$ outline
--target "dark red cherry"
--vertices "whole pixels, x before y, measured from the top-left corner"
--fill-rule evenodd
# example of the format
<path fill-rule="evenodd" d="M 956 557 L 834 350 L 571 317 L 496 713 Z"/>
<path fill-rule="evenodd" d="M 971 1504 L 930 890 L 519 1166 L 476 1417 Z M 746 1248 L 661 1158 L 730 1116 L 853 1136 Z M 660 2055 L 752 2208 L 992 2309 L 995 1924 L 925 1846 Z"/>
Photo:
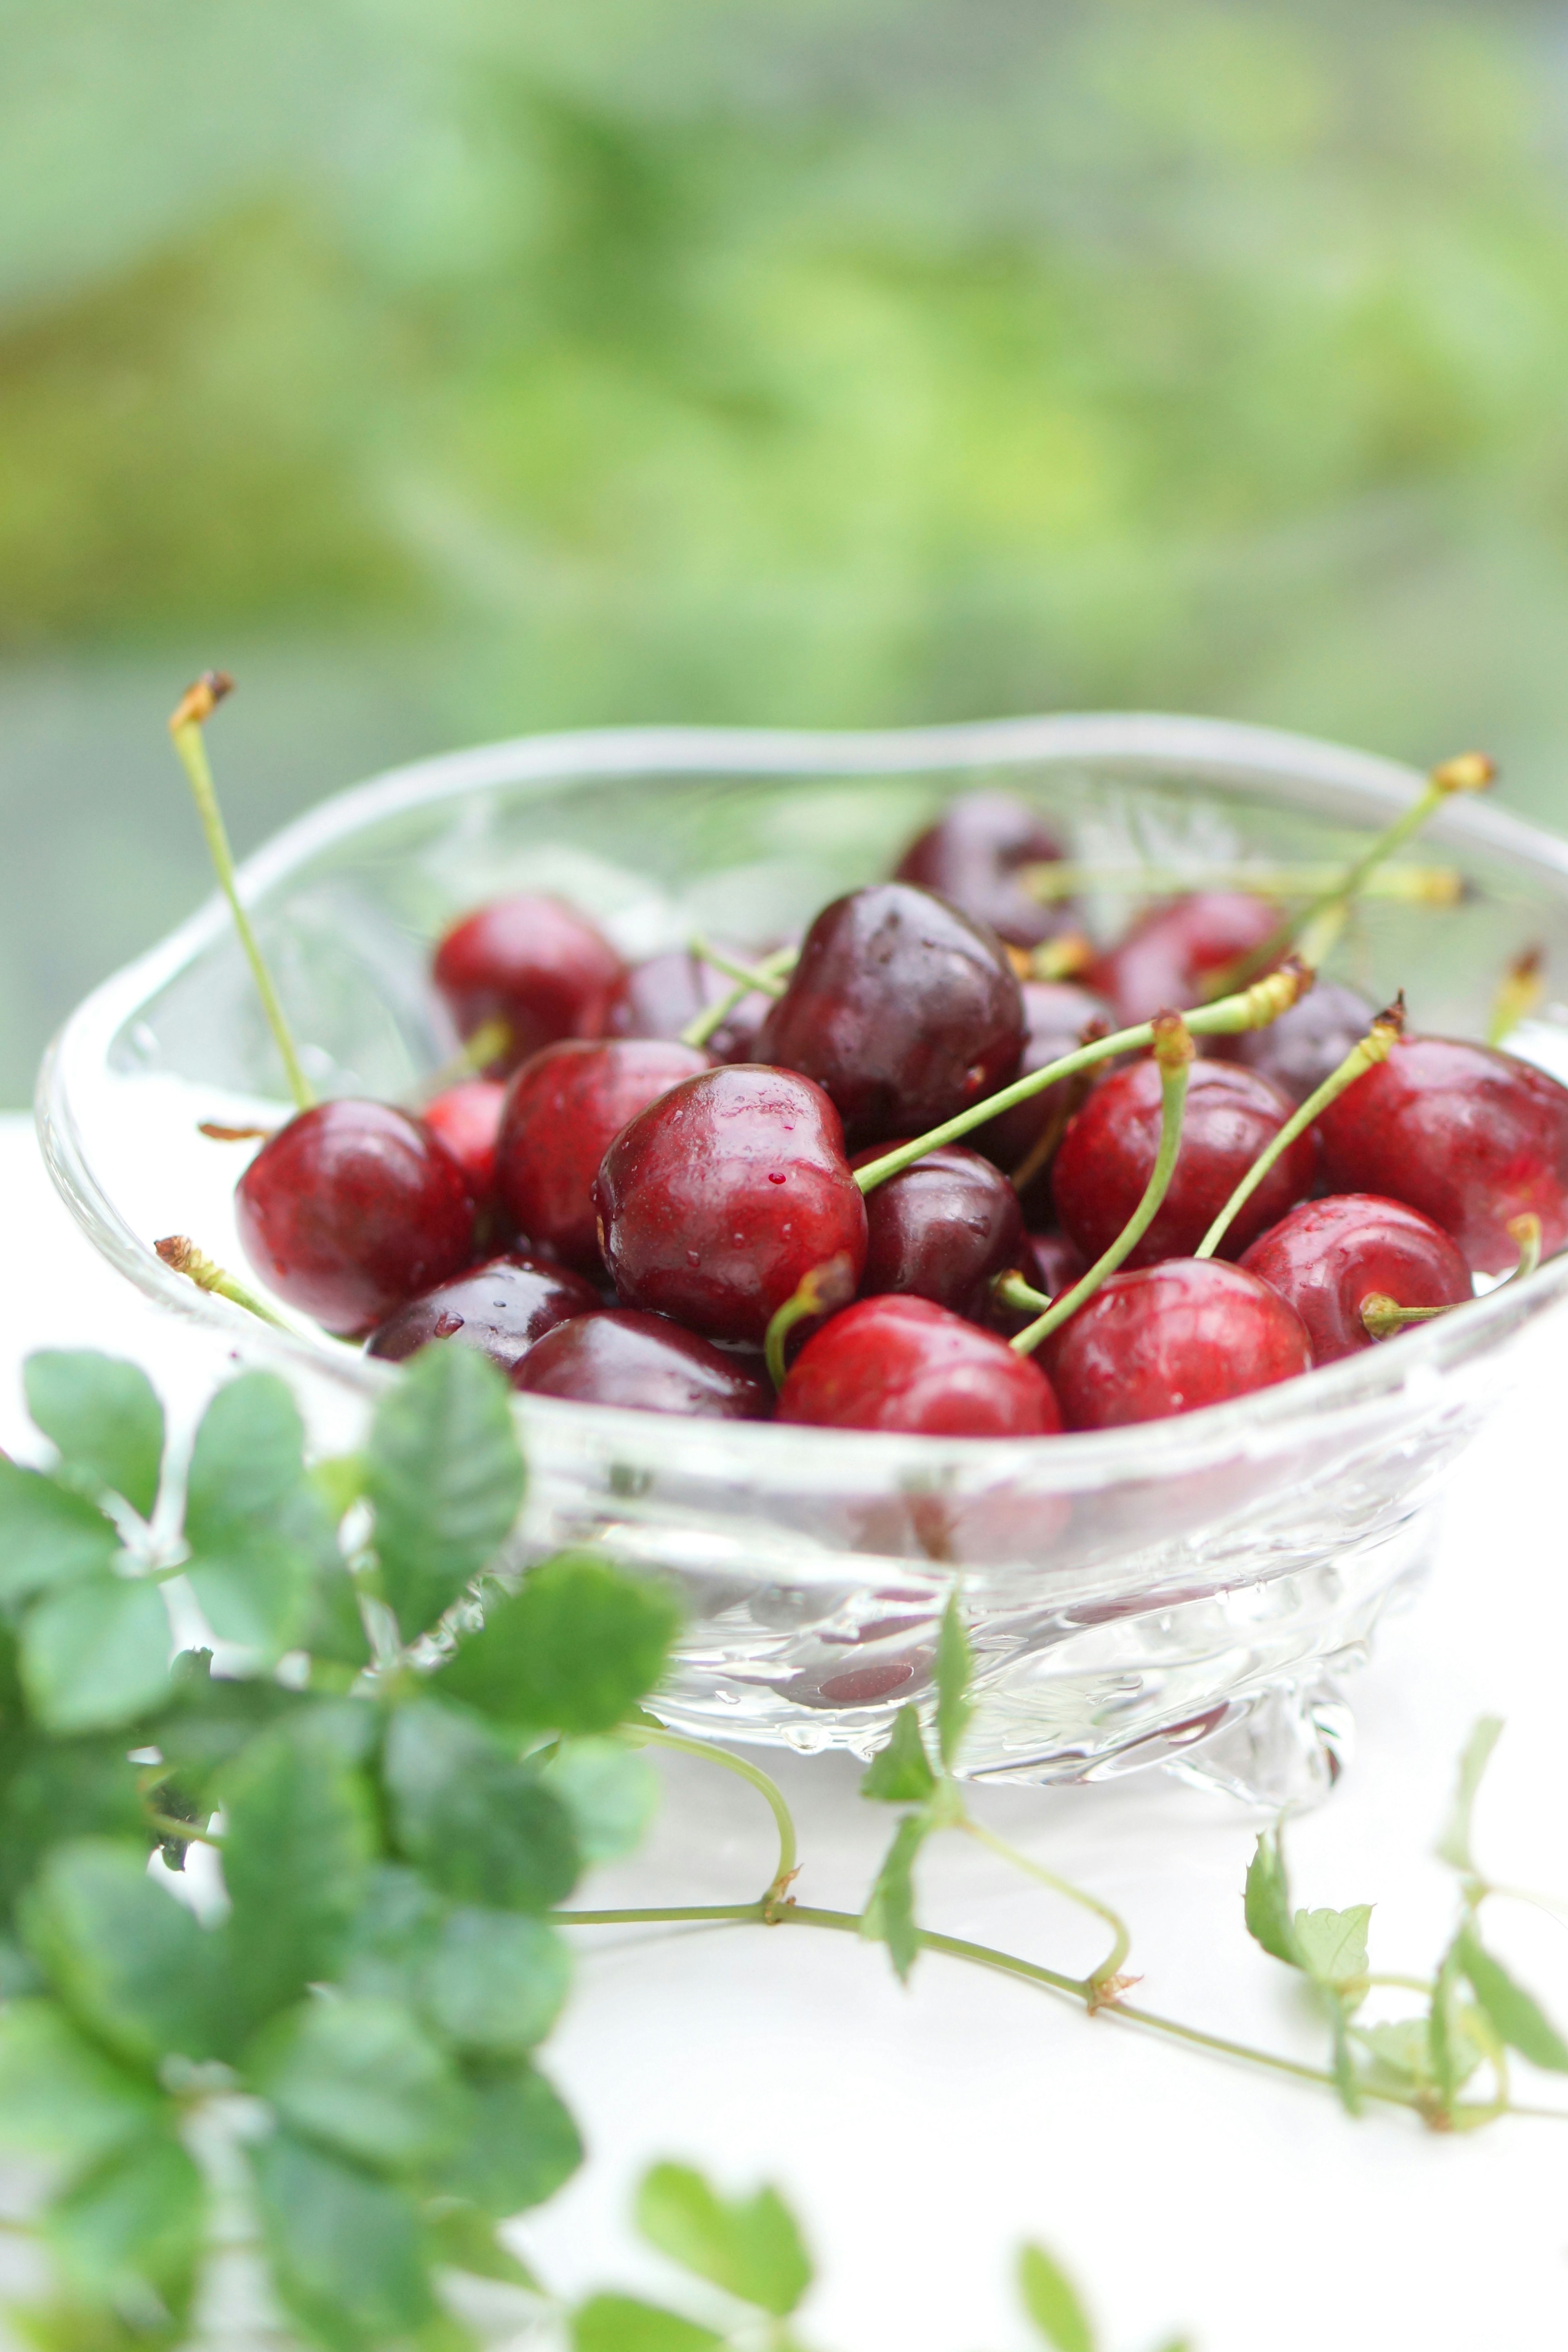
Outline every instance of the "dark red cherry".
<path fill-rule="evenodd" d="M 1242 894 L 1198 892 L 1155 908 L 1142 918 L 1118 946 L 1103 956 L 1090 972 L 1090 984 L 1116 1005 L 1120 1026 L 1129 1026 L 1152 1019 L 1163 1009 L 1191 1007 L 1203 1000 L 1205 978 L 1263 944 L 1279 926 L 1279 908 L 1261 899 Z"/>
<path fill-rule="evenodd" d="M 498 1149 L 498 1186 L 504 1209 L 531 1246 L 591 1275 L 602 1270 L 593 1186 L 605 1152 L 627 1122 L 675 1085 L 709 1066 L 706 1054 L 670 1040 L 628 1039 L 606 1042 L 566 1041 L 541 1050 L 516 1073 L 508 1093 Z"/>
<path fill-rule="evenodd" d="M 668 1315 L 713 1339 L 761 1344 L 773 1312 L 793 1296 L 806 1273 L 842 1255 L 858 1284 L 868 1249 L 866 1209 L 845 1157 L 839 1117 L 820 1087 L 793 1072 L 743 1064 L 709 1070 L 674 1087 L 624 1128 L 605 1154 L 595 1189 L 604 1254 L 620 1297 L 626 1305 Z"/>
<path fill-rule="evenodd" d="M 721 1349 L 660 1315 L 615 1308 L 560 1323 L 531 1349 L 513 1374 L 513 1385 L 522 1391 L 597 1404 L 701 1417 L 749 1420 L 767 1418 L 773 1395 L 758 1360 Z"/>
<path fill-rule="evenodd" d="M 1212 1041 L 1213 1045 L 1223 1044 L 1230 1049 L 1228 1055 L 1270 1079 L 1297 1105 L 1307 1099 L 1341 1065 L 1371 1027 L 1375 1009 L 1356 992 L 1338 983 L 1320 982 L 1308 993 L 1265 1029 L 1244 1033 L 1234 1040 Z"/>
<path fill-rule="evenodd" d="M 996 935 L 924 890 L 894 881 L 853 892 L 825 908 L 810 927 L 784 995 L 773 1005 L 758 1039 L 758 1057 L 815 1078 L 838 1107 L 851 1147 L 900 1134 L 918 1135 L 992 1092 L 1015 1074 L 1025 1036 L 1019 983 Z"/>
<path fill-rule="evenodd" d="M 500 899 L 477 909 L 451 928 L 439 942 L 434 960 L 433 979 L 465 1038 L 491 1020 L 507 1024 L 510 1045 L 490 1066 L 492 1075 L 504 1075 L 539 1048 L 565 1037 L 600 1037 L 605 1032 L 610 1002 L 625 973 L 623 961 L 596 928 L 577 911 L 554 898 L 524 895 Z"/>
<path fill-rule="evenodd" d="M 1019 878 L 1020 867 L 1060 860 L 1065 853 L 1059 841 L 1023 803 L 1002 792 L 974 791 L 956 798 L 941 819 L 912 840 L 896 868 L 896 878 L 939 893 L 974 919 L 988 925 L 1005 940 L 1026 950 L 1068 928 L 1075 916 L 1067 902 L 1043 902 L 1031 895 Z"/>
<path fill-rule="evenodd" d="M 236 1222 L 247 1256 L 263 1280 L 287 1302 L 343 1337 L 363 1337 L 414 1295 L 460 1272 L 471 1256 L 475 1203 L 463 1171 L 446 1147 L 415 1118 L 384 1103 L 340 1097 L 298 1114 L 263 1145 L 237 1185 Z"/>
<path fill-rule="evenodd" d="M 477 1204 L 482 1213 L 495 1202 L 497 1142 L 506 1089 L 500 1080 L 475 1077 L 458 1082 L 426 1104 L 419 1116 L 463 1168 Z"/>
<path fill-rule="evenodd" d="M 993 1163 L 975 1151 L 955 1145 L 933 1150 L 873 1190 L 867 1198 L 868 1242 L 861 1294 L 910 1294 L 929 1299 L 970 1320 L 988 1321 L 992 1307 L 991 1284 L 994 1276 L 1019 1265 L 1025 1246 L 1023 1218 L 1016 1192 Z M 887 1147 L 872 1145 L 851 1164 L 860 1166 Z"/>
<path fill-rule="evenodd" d="M 1021 983 L 1026 1035 L 1016 1077 L 1026 1076 L 1073 1052 L 1091 1034 L 1115 1026 L 1116 1014 L 1108 1000 L 1072 983 L 1031 982 Z M 976 1130 L 972 1139 L 974 1147 L 1012 1174 L 1025 1166 L 1047 1131 L 1061 1125 L 1084 1097 L 1089 1082 L 1088 1076 L 1060 1080 Z"/>
<path fill-rule="evenodd" d="M 1278 1292 L 1298 1313 L 1308 1333 L 1315 1364 L 1332 1362 L 1373 1344 L 1361 1318 L 1361 1304 L 1370 1295 L 1380 1294 L 1406 1307 L 1445 1307 L 1461 1303 L 1474 1295 L 1468 1267 L 1452 1238 L 1429 1219 L 1399 1201 L 1365 1194 L 1338 1194 L 1301 1203 L 1249 1246 L 1239 1263 Z"/>
<path fill-rule="evenodd" d="M 733 982 L 726 972 L 687 950 L 675 950 L 646 960 L 629 969 L 611 1003 L 606 1025 L 610 1036 L 679 1039 L 696 1015 L 732 992 Z M 773 999 L 760 990 L 744 996 L 707 1041 L 706 1052 L 714 1062 L 754 1059 L 755 1039 Z"/>
<path fill-rule="evenodd" d="M 1050 1374 L 1067 1428 L 1079 1431 L 1114 1427 L 1185 1413 L 1252 1392 L 1311 1369 L 1308 1335 L 1293 1308 L 1258 1276 L 1225 1261 L 1176 1258 L 1133 1272 L 1112 1275 L 1048 1343 Z"/>
<path fill-rule="evenodd" d="M 1148 1231 L 1125 1263 L 1134 1267 L 1192 1255 L 1244 1174 L 1289 1118 L 1293 1107 L 1267 1079 L 1237 1066 L 1200 1060 L 1191 1066 L 1181 1145 L 1168 1192 Z M 1053 1166 L 1052 1190 L 1062 1228 L 1090 1263 L 1109 1246 L 1132 1215 L 1154 1167 L 1161 1127 L 1162 1088 L 1159 1068 L 1144 1057 L 1098 1087 L 1069 1126 Z M 1310 1129 L 1289 1145 L 1237 1217 L 1220 1248 L 1232 1258 L 1314 1187 L 1317 1146 Z"/>
<path fill-rule="evenodd" d="M 1320 1118 L 1326 1177 L 1336 1191 L 1373 1192 L 1405 1201 L 1452 1235 L 1473 1271 L 1497 1274 L 1513 1267 L 1519 1244 L 1506 1228 L 1522 1213 L 1540 1217 L 1544 1254 L 1555 1253 L 1568 1238 L 1568 1090 L 1542 1071 L 1500 1051 L 1461 1041 L 1415 1035 L 1396 1043 L 1387 1059 L 1359 1077 Z"/>
<path fill-rule="evenodd" d="M 597 1312 L 601 1301 L 589 1283 L 563 1267 L 510 1253 L 495 1258 L 424 1293 L 405 1305 L 370 1336 L 367 1354 L 400 1361 L 435 1339 L 453 1340 L 484 1353 L 504 1371 L 510 1372 L 538 1339 L 565 1319 Z"/>
<path fill-rule="evenodd" d="M 887 1296 L 861 1300 L 830 1319 L 801 1349 L 779 1394 L 775 1418 L 784 1423 L 957 1437 L 1048 1436 L 1058 1433 L 1061 1424 L 1050 1382 L 1031 1358 L 1016 1355 L 1002 1339 L 922 1297 Z"/>

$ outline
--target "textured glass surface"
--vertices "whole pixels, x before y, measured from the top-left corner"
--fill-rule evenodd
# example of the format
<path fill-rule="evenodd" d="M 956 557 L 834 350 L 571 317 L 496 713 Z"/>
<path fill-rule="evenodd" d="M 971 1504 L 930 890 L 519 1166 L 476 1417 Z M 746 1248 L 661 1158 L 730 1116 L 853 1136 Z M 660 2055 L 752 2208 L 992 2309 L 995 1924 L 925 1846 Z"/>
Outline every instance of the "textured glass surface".
<path fill-rule="evenodd" d="M 1503 1387 L 1510 1338 L 1568 1290 L 1567 1259 L 1352 1360 L 1237 1403 L 1141 1428 L 1047 1441 L 949 1442 L 678 1420 L 530 1399 L 519 1404 L 531 1465 L 524 1554 L 582 1539 L 676 1579 L 690 1615 L 663 1709 L 681 1726 L 805 1749 L 877 1745 L 897 1705 L 927 1697 L 935 1618 L 957 1583 L 983 1678 L 965 1769 L 1022 1780 L 1094 1777 L 1159 1760 L 1269 1801 L 1324 1785 L 1349 1729 L 1335 1678 L 1359 1658 L 1387 1596 L 1419 1570 L 1440 1475 Z M 459 909 L 508 888 L 555 889 L 594 909 L 626 954 L 644 954 L 702 930 L 763 942 L 797 925 L 836 890 L 886 871 L 908 835 L 957 791 L 1001 782 L 1052 816 L 1079 858 L 1103 863 L 1339 856 L 1407 803 L 1421 780 L 1392 764 L 1267 731 L 1177 719 L 1114 716 L 844 737 L 651 730 L 527 740 L 425 763 L 332 800 L 249 862 L 245 886 L 312 1076 L 325 1092 L 402 1093 L 455 1045 L 424 979 L 430 939 Z M 39 1124 L 56 1181 L 103 1254 L 153 1296 L 289 1371 L 324 1442 L 350 1440 L 387 1370 L 311 1330 L 279 1339 L 164 1270 L 151 1243 L 174 1231 L 239 1265 L 230 1199 L 244 1150 L 202 1139 L 196 1122 L 277 1114 L 281 1078 L 221 906 L 216 904 L 87 1002 L 57 1042 L 39 1084 Z M 1568 949 L 1568 849 L 1481 802 L 1452 803 L 1424 837 L 1474 886 L 1450 913 L 1368 902 L 1332 968 L 1381 1001 L 1403 984 L 1421 1028 L 1479 1034 L 1505 959 L 1528 942 Z M 1568 1015 L 1549 1012 L 1510 1042 L 1568 1075 Z M 1126 911 L 1108 898 L 1090 913 L 1107 929 Z"/>

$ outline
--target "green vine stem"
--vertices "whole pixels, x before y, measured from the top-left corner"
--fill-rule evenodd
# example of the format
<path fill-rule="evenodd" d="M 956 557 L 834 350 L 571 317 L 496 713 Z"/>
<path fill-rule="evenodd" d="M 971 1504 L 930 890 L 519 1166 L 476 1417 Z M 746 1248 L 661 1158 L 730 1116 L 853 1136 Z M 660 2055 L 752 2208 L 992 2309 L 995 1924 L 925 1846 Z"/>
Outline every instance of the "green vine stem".
<path fill-rule="evenodd" d="M 1103 1992 L 1118 1979 L 1131 1950 L 1131 1932 L 1118 1913 L 1085 1889 L 1056 1874 L 1007 1843 L 965 1813 L 959 1826 L 1000 1859 L 1100 1918 L 1113 1932 L 1112 1950 L 1085 1981 Z"/>
<path fill-rule="evenodd" d="M 672 1732 L 644 1716 L 626 1727 L 626 1736 L 635 1741 L 700 1758 L 730 1771 L 761 1793 L 771 1810 L 778 1831 L 779 1854 L 775 1874 L 761 1900 L 760 1910 L 764 1917 L 770 1906 L 780 1899 L 798 1872 L 798 1843 L 795 1822 L 785 1797 L 772 1778 L 757 1767 L 715 1743 Z"/>

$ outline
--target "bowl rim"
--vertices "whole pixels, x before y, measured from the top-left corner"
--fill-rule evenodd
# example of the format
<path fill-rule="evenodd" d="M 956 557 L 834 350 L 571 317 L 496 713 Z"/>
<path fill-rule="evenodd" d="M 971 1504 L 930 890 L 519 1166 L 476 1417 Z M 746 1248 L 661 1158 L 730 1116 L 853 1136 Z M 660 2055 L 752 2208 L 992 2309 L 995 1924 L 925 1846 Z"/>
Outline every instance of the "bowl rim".
<path fill-rule="evenodd" d="M 1180 771 L 1194 783 L 1226 792 L 1310 790 L 1325 812 L 1358 821 L 1406 808 L 1426 782 L 1420 772 L 1377 755 L 1284 730 L 1182 715 L 1089 712 L 896 730 L 801 730 L 664 726 L 599 729 L 513 738 L 404 764 L 330 796 L 271 836 L 238 866 L 237 887 L 247 906 L 262 901 L 320 854 L 395 815 L 500 787 L 524 792 L 634 775 L 845 777 L 1091 764 L 1133 778 Z M 743 1479 L 749 1464 L 762 1478 L 810 1459 L 837 1488 L 847 1477 L 978 1492 L 1031 1472 L 1044 1492 L 1093 1491 L 1127 1478 L 1177 1475 L 1244 1454 L 1281 1450 L 1335 1423 L 1353 1433 L 1370 1403 L 1428 1391 L 1448 1364 L 1568 1297 L 1568 1252 L 1518 1286 L 1504 1286 L 1385 1345 L 1238 1399 L 1153 1423 L 1035 1439 L 933 1438 L 771 1423 L 698 1421 L 519 1394 L 518 1417 L 542 1438 L 653 1456 L 667 1469 Z M 171 1271 L 124 1220 L 95 1171 L 76 1113 L 78 1083 L 102 1069 L 110 1045 L 143 1002 L 168 984 L 228 928 L 227 905 L 216 891 L 185 922 L 95 988 L 64 1024 L 43 1058 L 34 1105 L 41 1150 L 57 1191 L 102 1255 L 155 1303 L 255 1355 L 330 1381 L 373 1402 L 396 1370 L 302 1325 L 275 1330 Z M 1462 797 L 1436 813 L 1427 834 L 1549 879 L 1568 903 L 1568 843 L 1489 803 Z"/>

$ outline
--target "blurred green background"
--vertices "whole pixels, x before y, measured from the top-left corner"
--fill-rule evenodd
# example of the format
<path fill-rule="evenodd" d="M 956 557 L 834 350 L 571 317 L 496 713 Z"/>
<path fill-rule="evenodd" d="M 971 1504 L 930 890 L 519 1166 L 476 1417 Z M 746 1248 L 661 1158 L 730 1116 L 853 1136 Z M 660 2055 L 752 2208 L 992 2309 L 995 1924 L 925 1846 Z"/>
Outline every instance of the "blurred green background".
<path fill-rule="evenodd" d="M 517 730 L 647 719 L 852 725 L 1110 705 L 1220 711 L 1325 732 L 1423 761 L 1475 740 L 1500 753 L 1513 804 L 1568 824 L 1568 24 L 1559 11 L 1383 0 L 1223 5 L 1194 0 L 0 0 L 0 1101 L 25 1101 L 46 1034 L 83 989 L 195 903 L 205 872 L 163 720 L 191 672 L 221 662 L 242 679 L 212 742 L 242 846 L 321 793 L 390 760 Z"/>

